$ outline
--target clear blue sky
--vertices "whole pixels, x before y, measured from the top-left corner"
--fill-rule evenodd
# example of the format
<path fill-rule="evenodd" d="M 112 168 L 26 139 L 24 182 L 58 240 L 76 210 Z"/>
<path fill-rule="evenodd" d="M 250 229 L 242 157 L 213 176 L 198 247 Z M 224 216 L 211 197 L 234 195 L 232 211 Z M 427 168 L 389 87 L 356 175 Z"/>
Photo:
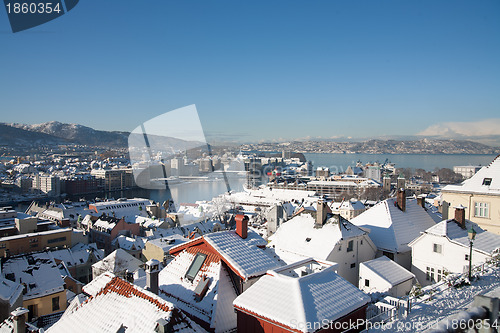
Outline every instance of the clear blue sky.
<path fill-rule="evenodd" d="M 11 34 L 5 10 L 0 7 L 0 122 L 39 123 L 52 120 L 87 125 L 98 129 L 130 131 L 143 122 L 167 111 L 195 103 L 205 131 L 210 138 L 252 141 L 263 139 L 345 136 L 364 137 L 418 133 L 437 123 L 500 118 L 500 2 L 496 0 L 466 1 L 382 1 L 324 0 L 242 1 L 202 0 L 198 1 L 138 0 L 82 0 L 71 12 L 51 22 L 28 31 Z"/>

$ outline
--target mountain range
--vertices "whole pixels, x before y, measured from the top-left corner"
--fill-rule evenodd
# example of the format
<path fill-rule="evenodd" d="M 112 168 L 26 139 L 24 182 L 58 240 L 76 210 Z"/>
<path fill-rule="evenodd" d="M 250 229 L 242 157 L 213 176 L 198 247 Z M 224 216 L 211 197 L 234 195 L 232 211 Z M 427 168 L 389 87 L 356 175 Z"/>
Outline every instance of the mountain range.
<path fill-rule="evenodd" d="M 466 140 L 442 139 L 424 139 L 420 136 L 418 140 L 366 140 L 355 142 L 347 142 L 333 139 L 326 141 L 321 141 L 316 139 L 293 141 L 286 143 L 271 142 L 267 143 L 244 144 L 241 148 L 260 150 L 281 150 L 286 146 L 287 150 L 301 152 L 343 152 L 400 153 L 446 153 L 492 154 L 500 152 L 500 147 L 492 147 L 476 142 Z M 120 131 L 103 131 L 77 124 L 67 124 L 55 121 L 32 125 L 13 123 L 14 124 L 0 123 L 0 146 L 21 147 L 68 145 L 77 145 L 118 149 L 128 148 L 130 132 Z M 204 144 L 199 142 L 190 142 L 166 136 L 162 137 L 149 135 L 148 137 L 151 147 L 160 147 L 164 146 L 188 149 Z M 141 134 L 132 137 L 132 142 L 144 142 Z"/>

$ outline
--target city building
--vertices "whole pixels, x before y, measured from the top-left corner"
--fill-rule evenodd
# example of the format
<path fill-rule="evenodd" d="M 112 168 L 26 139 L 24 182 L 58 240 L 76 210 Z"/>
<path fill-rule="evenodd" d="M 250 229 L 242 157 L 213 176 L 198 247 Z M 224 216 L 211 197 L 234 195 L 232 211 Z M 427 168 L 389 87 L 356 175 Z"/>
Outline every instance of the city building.
<path fill-rule="evenodd" d="M 93 214 L 98 216 L 104 214 L 111 216 L 118 217 L 131 217 L 138 216 L 147 217 L 147 207 L 152 204 L 149 199 L 135 198 L 130 199 L 124 198 L 119 198 L 121 199 L 98 202 L 93 203 L 89 204 L 89 210 L 93 211 Z"/>
<path fill-rule="evenodd" d="M 482 167 L 483 166 L 454 166 L 453 169 L 454 172 L 460 174 L 461 174 L 464 179 L 468 179 L 470 178 L 478 172 Z"/>
<path fill-rule="evenodd" d="M 133 171 L 131 168 L 120 168 L 116 169 L 92 169 L 90 175 L 101 181 L 100 185 L 103 190 L 108 191 L 112 191 L 121 190 L 134 187 L 135 185 Z"/>
<path fill-rule="evenodd" d="M 112 245 L 112 241 L 120 235 L 130 236 L 140 236 L 140 225 L 137 223 L 128 223 L 125 219 L 102 215 L 99 217 L 88 215 L 82 220 L 82 227 L 89 233 L 89 241 L 92 243 L 96 243 L 98 248 L 104 249 L 106 254 L 111 253 L 113 249 Z"/>
<path fill-rule="evenodd" d="M 46 252 L 40 252 L 38 253 L 28 254 L 11 257 L 2 264 L 2 274 L 4 278 L 23 285 L 24 286 L 23 297 L 23 307 L 29 310 L 28 320 L 58 312 L 66 310 L 66 293 L 65 284 L 60 271 L 52 256 Z"/>
<path fill-rule="evenodd" d="M 50 175 L 44 175 L 36 174 L 33 179 L 32 189 L 37 190 L 50 196 L 59 196 L 61 193 L 61 182 L 59 177 Z"/>
<path fill-rule="evenodd" d="M 62 229 L 57 229 L 40 232 L 33 232 L 10 236 L 0 238 L 0 257 L 34 252 L 52 248 L 67 247 L 71 247 L 72 235 L 72 230 L 68 228 L 60 228 Z"/>

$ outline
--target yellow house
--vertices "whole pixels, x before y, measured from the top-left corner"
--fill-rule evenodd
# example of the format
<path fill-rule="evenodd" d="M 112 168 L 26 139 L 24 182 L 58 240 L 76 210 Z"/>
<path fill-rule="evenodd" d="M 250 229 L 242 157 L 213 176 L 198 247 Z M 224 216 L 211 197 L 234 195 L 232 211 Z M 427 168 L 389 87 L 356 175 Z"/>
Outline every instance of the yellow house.
<path fill-rule="evenodd" d="M 459 185 L 449 185 L 443 188 L 442 195 L 443 219 L 453 218 L 454 207 L 461 205 L 466 207 L 465 213 L 467 219 L 476 223 L 483 229 L 500 235 L 500 160 L 499 155 L 487 166 L 483 167 L 473 176 Z"/>
<path fill-rule="evenodd" d="M 65 283 L 53 258 L 48 252 L 41 252 L 37 253 L 29 254 L 11 257 L 2 264 L 2 274 L 4 278 L 21 284 L 24 288 L 23 297 L 23 307 L 29 310 L 28 319 L 31 320 L 37 317 L 63 311 L 66 309 L 66 296 Z"/>

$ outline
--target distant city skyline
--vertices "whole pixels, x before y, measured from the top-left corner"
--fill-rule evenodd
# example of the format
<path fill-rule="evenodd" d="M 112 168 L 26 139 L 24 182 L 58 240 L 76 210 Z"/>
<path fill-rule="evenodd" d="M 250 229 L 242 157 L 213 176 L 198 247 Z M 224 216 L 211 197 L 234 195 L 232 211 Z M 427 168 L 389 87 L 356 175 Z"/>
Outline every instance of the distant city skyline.
<path fill-rule="evenodd" d="M 11 34 L 5 11 L 0 9 L 0 37 L 2 44 L 0 78 L 0 122 L 34 124 L 55 120 L 65 123 L 75 123 L 102 130 L 130 131 L 145 121 L 180 107 L 195 103 L 208 141 L 252 142 L 304 138 L 363 138 L 393 136 L 439 136 L 459 138 L 500 145 L 500 3 L 496 1 L 414 1 L 364 1 L 304 2 L 300 1 L 250 2 L 215 1 L 167 2 L 152 0 L 145 2 L 87 0 L 66 15 L 39 27 L 15 34 Z"/>

